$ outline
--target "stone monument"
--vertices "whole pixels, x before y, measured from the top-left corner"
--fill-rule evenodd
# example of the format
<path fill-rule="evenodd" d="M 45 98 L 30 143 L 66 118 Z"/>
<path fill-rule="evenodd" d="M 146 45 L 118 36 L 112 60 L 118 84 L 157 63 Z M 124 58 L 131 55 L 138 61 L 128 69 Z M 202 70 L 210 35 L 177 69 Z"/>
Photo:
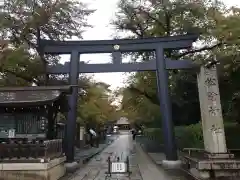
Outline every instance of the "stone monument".
<path fill-rule="evenodd" d="M 183 160 L 193 174 L 203 179 L 213 178 L 217 177 L 238 176 L 240 175 L 240 161 L 234 158 L 234 154 L 231 154 L 227 149 L 225 136 L 224 127 L 220 97 L 216 65 L 212 65 L 211 67 L 201 66 L 197 76 L 199 96 L 200 105 L 201 113 L 202 127 L 204 142 L 204 149 L 190 148 L 186 148 L 182 151 L 184 152 Z"/>
<path fill-rule="evenodd" d="M 215 65 L 208 68 L 204 66 L 201 66 L 200 71 L 198 74 L 198 81 L 199 97 L 201 112 L 202 121 L 202 125 L 204 141 L 205 150 L 210 153 L 225 153 L 227 152 L 225 136 L 223 121 L 221 104 L 220 100 L 219 85 L 218 87 L 217 69 Z"/>

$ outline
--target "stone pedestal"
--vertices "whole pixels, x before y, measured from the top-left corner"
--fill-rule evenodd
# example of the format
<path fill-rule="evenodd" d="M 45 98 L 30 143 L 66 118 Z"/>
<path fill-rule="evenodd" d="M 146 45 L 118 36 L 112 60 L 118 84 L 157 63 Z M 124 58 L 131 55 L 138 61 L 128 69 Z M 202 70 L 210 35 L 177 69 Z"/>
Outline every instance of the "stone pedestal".
<path fill-rule="evenodd" d="M 239 177 L 240 173 L 240 161 L 239 159 L 235 159 L 233 154 L 227 154 L 229 153 L 221 154 L 216 154 L 216 156 L 214 156 L 214 154 L 207 153 L 202 149 L 186 148 L 181 152 L 184 153 L 180 156 L 183 164 L 183 168 L 187 169 L 191 172 L 190 173 L 199 178 L 203 179 L 207 179 L 211 178 L 213 179 L 219 177 L 223 178 L 228 177 Z"/>
<path fill-rule="evenodd" d="M 64 165 L 64 163 L 66 159 L 66 157 L 60 157 L 62 158 L 58 158 L 54 159 L 47 163 L 0 163 L 0 179 L 9 180 L 23 179 L 26 180 L 57 180 L 61 178 L 61 177 L 65 175 L 66 169 Z"/>
<path fill-rule="evenodd" d="M 219 90 L 216 65 L 210 68 L 208 68 L 202 66 L 198 75 L 198 82 L 199 96 L 201 112 L 202 123 L 204 142 L 205 150 L 209 153 L 225 153 L 227 152 L 225 136 L 223 121 Z"/>
<path fill-rule="evenodd" d="M 211 175 L 214 175 L 214 178 L 218 178 L 223 177 L 239 177 L 240 175 L 240 162 L 239 160 L 231 159 L 228 160 L 224 159 L 217 159 L 213 160 L 203 160 L 194 165 L 194 167 L 190 169 L 190 173 L 192 171 L 193 174 L 198 177 L 202 179 L 206 179 L 213 178 Z"/>
<path fill-rule="evenodd" d="M 204 139 L 204 144 L 205 150 L 200 151 L 196 149 L 189 150 L 188 149 L 189 153 L 184 155 L 184 161 L 186 161 L 191 171 L 196 173 L 200 177 L 203 179 L 207 179 L 211 177 L 224 177 L 236 175 L 240 175 L 240 162 L 234 159 L 234 154 L 229 154 L 227 151 L 225 136 L 220 97 L 218 82 L 217 71 L 216 66 L 208 68 L 202 66 L 198 75 L 198 84 L 199 96 L 201 112 L 203 135 Z M 190 151 L 195 151 L 196 155 L 192 155 L 195 153 L 190 153 Z"/>
<path fill-rule="evenodd" d="M 182 164 L 181 160 L 171 161 L 166 160 L 162 160 L 162 166 L 166 169 L 179 169 L 180 168 Z"/>

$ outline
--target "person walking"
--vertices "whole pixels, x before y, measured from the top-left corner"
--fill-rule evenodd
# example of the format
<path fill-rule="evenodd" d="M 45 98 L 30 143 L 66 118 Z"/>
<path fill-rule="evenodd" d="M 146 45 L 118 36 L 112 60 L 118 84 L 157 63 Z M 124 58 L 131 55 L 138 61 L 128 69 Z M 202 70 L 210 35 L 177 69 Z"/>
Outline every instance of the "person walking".
<path fill-rule="evenodd" d="M 95 144 L 95 146 L 98 146 L 97 142 L 98 144 L 97 139 L 97 134 L 94 130 L 90 128 L 89 130 L 91 137 L 90 143 L 93 148 Z"/>
<path fill-rule="evenodd" d="M 132 139 L 135 140 L 137 133 L 134 127 L 132 130 Z"/>

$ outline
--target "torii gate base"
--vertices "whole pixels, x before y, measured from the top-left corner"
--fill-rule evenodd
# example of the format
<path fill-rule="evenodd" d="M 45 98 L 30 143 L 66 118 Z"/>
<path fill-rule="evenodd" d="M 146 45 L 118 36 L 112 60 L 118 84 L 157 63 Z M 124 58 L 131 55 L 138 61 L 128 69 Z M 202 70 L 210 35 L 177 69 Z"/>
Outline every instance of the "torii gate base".
<path fill-rule="evenodd" d="M 51 66 L 46 69 L 49 74 L 69 74 L 70 82 L 71 85 L 77 85 L 79 73 L 115 72 L 149 71 L 156 71 L 157 76 L 158 92 L 160 100 L 160 105 L 162 116 L 162 125 L 164 140 L 166 159 L 163 164 L 172 165 L 180 164 L 178 160 L 176 146 L 174 138 L 171 104 L 168 87 L 168 70 L 175 69 L 188 69 L 196 66 L 190 61 L 186 60 L 177 61 L 165 58 L 164 54 L 164 50 L 171 49 L 181 49 L 190 48 L 192 44 L 198 37 L 197 35 L 185 35 L 183 36 L 177 36 L 153 38 L 139 39 L 106 40 L 96 41 L 62 41 L 40 40 L 40 48 L 44 54 L 71 54 L 70 64 L 60 65 L 52 67 Z M 75 137 L 76 115 L 78 88 L 75 87 L 69 100 L 70 109 L 68 115 L 66 139 L 67 138 L 66 150 L 67 162 L 74 162 L 74 141 Z M 143 52 L 150 51 L 155 52 L 155 57 L 156 59 L 145 62 L 130 64 L 126 64 L 122 63 L 121 56 L 121 52 Z M 85 53 L 112 53 L 113 57 L 113 64 L 90 64 L 80 63 L 79 56 Z"/>

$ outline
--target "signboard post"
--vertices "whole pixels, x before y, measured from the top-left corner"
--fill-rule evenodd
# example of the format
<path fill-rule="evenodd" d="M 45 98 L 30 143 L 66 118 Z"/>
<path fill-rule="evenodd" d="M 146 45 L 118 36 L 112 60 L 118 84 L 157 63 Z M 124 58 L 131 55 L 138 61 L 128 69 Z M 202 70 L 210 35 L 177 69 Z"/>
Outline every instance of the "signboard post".
<path fill-rule="evenodd" d="M 126 171 L 126 163 L 124 162 L 112 162 L 111 165 L 111 172 L 114 173 L 125 173 Z"/>
<path fill-rule="evenodd" d="M 125 162 L 119 162 L 119 158 L 118 157 L 118 161 L 114 162 L 112 162 L 110 157 L 108 157 L 108 171 L 106 172 L 106 176 L 109 177 L 111 177 L 113 173 L 114 174 L 128 174 L 128 178 L 131 174 L 131 173 L 129 169 L 131 168 L 129 168 L 130 166 L 129 162 L 129 158 L 128 156 Z"/>

